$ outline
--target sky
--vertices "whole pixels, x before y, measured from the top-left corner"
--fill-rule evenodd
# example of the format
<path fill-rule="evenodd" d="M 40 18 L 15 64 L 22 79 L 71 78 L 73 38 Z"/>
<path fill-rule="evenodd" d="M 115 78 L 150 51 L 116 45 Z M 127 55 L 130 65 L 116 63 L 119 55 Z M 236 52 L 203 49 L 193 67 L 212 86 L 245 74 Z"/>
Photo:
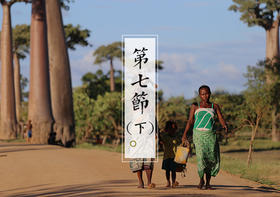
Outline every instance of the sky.
<path fill-rule="evenodd" d="M 70 11 L 63 11 L 64 24 L 71 23 L 89 29 L 91 33 L 89 40 L 93 47 L 79 47 L 74 51 L 69 51 L 73 87 L 81 85 L 81 77 L 88 72 L 94 72 L 98 69 L 103 69 L 106 73 L 109 69 L 109 62 L 101 65 L 94 65 L 93 51 L 100 46 L 109 44 L 116 41 L 121 41 L 123 34 L 153 34 L 158 35 L 158 49 L 159 59 L 163 61 L 163 70 L 158 73 L 159 89 L 163 90 L 165 99 L 174 96 L 183 96 L 187 98 L 192 98 L 199 87 L 204 84 L 209 85 L 212 91 L 223 90 L 232 93 L 238 93 L 245 89 L 246 80 L 243 75 L 248 65 L 254 65 L 265 57 L 265 31 L 260 27 L 249 27 L 239 19 L 240 14 L 228 11 L 228 7 L 232 4 L 232 0 L 126 0 L 75 0 L 70 6 Z M 24 3 L 15 3 L 12 8 L 12 25 L 21 24 L 30 24 L 31 6 Z M 29 57 L 21 62 L 21 69 L 24 76 L 29 78 Z M 120 62 L 115 62 L 116 69 L 121 69 Z M 0 20 L 2 22 L 2 11 L 1 9 Z"/>

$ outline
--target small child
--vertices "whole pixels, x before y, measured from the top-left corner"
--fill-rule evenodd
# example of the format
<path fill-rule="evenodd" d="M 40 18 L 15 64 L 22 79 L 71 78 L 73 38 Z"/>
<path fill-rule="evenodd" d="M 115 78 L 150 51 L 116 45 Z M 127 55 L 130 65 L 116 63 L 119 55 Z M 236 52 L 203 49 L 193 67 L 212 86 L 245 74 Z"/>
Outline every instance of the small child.
<path fill-rule="evenodd" d="M 32 133 L 32 124 L 31 120 L 29 120 L 27 126 L 27 143 L 31 143 Z"/>
<path fill-rule="evenodd" d="M 168 121 L 166 122 L 165 131 L 161 134 L 161 138 L 160 143 L 163 144 L 164 151 L 164 155 L 162 165 L 162 169 L 166 170 L 166 175 L 167 183 L 166 187 L 170 187 L 171 186 L 170 179 L 170 173 L 171 171 L 172 181 L 172 188 L 175 188 L 179 184 L 176 180 L 176 173 L 177 165 L 174 161 L 176 151 L 177 147 L 180 143 L 180 140 L 176 134 L 177 126 L 176 122 L 172 121 Z"/>

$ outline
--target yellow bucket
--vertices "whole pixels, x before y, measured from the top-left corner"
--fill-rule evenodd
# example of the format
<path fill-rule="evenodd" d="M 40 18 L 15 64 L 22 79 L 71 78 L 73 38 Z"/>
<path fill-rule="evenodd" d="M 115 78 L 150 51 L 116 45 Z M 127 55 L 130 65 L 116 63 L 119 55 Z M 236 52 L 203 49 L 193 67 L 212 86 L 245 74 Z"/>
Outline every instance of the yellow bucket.
<path fill-rule="evenodd" d="M 177 149 L 174 160 L 177 163 L 182 164 L 186 164 L 187 162 L 190 150 L 188 147 L 178 146 Z"/>

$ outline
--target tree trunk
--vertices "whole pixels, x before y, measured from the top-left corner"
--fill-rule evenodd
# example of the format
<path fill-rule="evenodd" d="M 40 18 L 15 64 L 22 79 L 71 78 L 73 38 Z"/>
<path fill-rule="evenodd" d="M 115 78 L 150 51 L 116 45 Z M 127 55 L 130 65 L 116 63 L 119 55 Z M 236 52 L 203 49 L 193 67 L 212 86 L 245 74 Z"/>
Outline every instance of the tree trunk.
<path fill-rule="evenodd" d="M 49 84 L 49 72 L 48 59 L 46 27 L 45 8 L 45 0 L 32 0 L 32 7 L 31 26 L 30 35 L 31 33 L 30 44 L 31 48 L 30 55 L 30 87 L 28 113 L 28 117 L 32 122 L 32 143 L 47 144 L 51 134 L 53 121 L 51 111 L 50 93 Z"/>
<path fill-rule="evenodd" d="M 21 100 L 22 100 L 21 96 L 21 92 L 20 75 L 20 63 L 18 57 L 16 53 L 13 54 L 14 70 L 14 76 L 15 92 L 16 114 L 17 122 L 19 123 L 21 120 Z"/>
<path fill-rule="evenodd" d="M 248 167 L 250 166 L 252 162 L 252 158 L 253 144 L 256 134 L 259 124 L 259 122 L 261 118 L 259 117 L 257 117 L 255 128 L 254 126 L 252 126 L 252 130 L 250 143 L 248 155 L 247 161 L 247 165 Z"/>
<path fill-rule="evenodd" d="M 14 80 L 13 66 L 12 55 L 12 38 L 11 23 L 10 6 L 6 4 L 2 4 L 3 12 L 2 32 L 1 35 L 1 118 L 0 139 L 12 139 L 16 138 L 17 126 L 16 118 L 15 103 Z"/>
<path fill-rule="evenodd" d="M 273 23 L 271 28 L 266 30 L 266 58 L 272 61 L 273 64 L 277 60 L 273 58 L 278 57 L 279 57 L 279 21 L 275 20 Z M 272 141 L 280 141 L 280 125 L 277 123 L 280 122 L 280 115 L 278 111 L 279 111 L 279 106 L 276 104 L 272 104 L 271 116 L 272 120 Z M 266 73 L 266 82 L 271 85 L 274 81 L 273 73 L 274 69 L 273 68 L 269 70 L 267 68 Z"/>
<path fill-rule="evenodd" d="M 68 53 L 66 44 L 62 18 L 60 4 L 60 0 L 46 0 L 46 11 L 48 31 L 48 44 L 49 54 L 50 76 L 50 82 L 52 105 L 52 111 L 55 123 L 54 130 L 56 134 L 56 141 L 60 141 L 66 146 L 72 146 L 75 142 L 74 116 L 73 107 L 72 89 L 71 78 L 71 74 Z"/>
<path fill-rule="evenodd" d="M 105 145 L 106 144 L 107 136 L 108 135 L 105 135 L 103 136 L 102 145 Z"/>
<path fill-rule="evenodd" d="M 266 30 L 266 58 L 271 59 L 271 61 L 274 57 L 278 57 L 279 55 L 279 21 L 277 20 L 275 20 L 272 25 L 271 28 Z"/>
<path fill-rule="evenodd" d="M 114 75 L 113 60 L 114 59 L 110 59 L 110 90 L 111 92 L 115 91 L 115 86 Z"/>

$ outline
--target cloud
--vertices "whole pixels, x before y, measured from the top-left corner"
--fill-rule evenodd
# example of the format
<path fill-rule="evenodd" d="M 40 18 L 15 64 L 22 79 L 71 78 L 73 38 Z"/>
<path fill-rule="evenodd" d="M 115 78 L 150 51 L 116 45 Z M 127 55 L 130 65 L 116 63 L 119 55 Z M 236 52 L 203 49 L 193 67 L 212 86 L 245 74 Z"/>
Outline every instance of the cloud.
<path fill-rule="evenodd" d="M 98 67 L 93 65 L 94 58 L 93 58 L 92 54 L 92 50 L 86 49 L 88 50 L 81 49 L 80 48 L 78 52 L 74 51 L 69 53 L 70 59 L 71 73 L 72 77 L 72 81 L 73 87 L 81 85 L 81 77 L 88 72 L 95 72 L 98 68 Z"/>
<path fill-rule="evenodd" d="M 190 98 L 194 96 L 194 92 L 203 84 L 209 85 L 213 91 L 219 89 L 223 89 L 232 93 L 238 93 L 245 89 L 244 85 L 246 81 L 242 74 L 246 72 L 246 65 L 254 65 L 263 54 L 262 43 L 255 40 L 259 37 L 255 37 L 245 42 L 240 41 L 232 42 L 206 43 L 200 45 L 169 48 L 165 46 L 161 53 L 160 58 L 164 61 L 163 70 L 159 72 L 159 78 L 160 88 L 163 90 L 165 98 L 172 96 L 178 96 L 183 94 L 186 98 Z"/>
<path fill-rule="evenodd" d="M 223 62 L 222 62 L 218 64 L 219 72 L 222 76 L 226 76 L 230 78 L 231 79 L 238 79 L 242 76 L 242 72 L 238 69 L 238 67 L 233 64 L 227 64 Z"/>
<path fill-rule="evenodd" d="M 104 73 L 106 73 L 110 70 L 109 62 L 104 62 L 104 63 L 100 65 L 94 64 L 93 63 L 95 60 L 93 53 L 94 51 L 91 49 L 78 47 L 77 51 L 72 51 L 69 53 L 70 59 L 71 70 L 72 80 L 73 87 L 79 86 L 82 84 L 81 79 L 83 75 L 89 72 L 95 73 L 98 69 L 102 69 Z M 116 60 L 114 60 L 114 69 L 117 70 L 122 70 L 121 66 L 120 61 Z"/>
<path fill-rule="evenodd" d="M 193 54 L 185 53 L 170 53 L 172 54 L 166 53 L 162 53 L 160 56 L 160 61 L 161 59 L 164 63 L 163 65 L 165 73 L 166 72 L 177 73 L 191 71 L 189 70 L 193 70 L 193 65 L 196 59 L 196 58 Z"/>

